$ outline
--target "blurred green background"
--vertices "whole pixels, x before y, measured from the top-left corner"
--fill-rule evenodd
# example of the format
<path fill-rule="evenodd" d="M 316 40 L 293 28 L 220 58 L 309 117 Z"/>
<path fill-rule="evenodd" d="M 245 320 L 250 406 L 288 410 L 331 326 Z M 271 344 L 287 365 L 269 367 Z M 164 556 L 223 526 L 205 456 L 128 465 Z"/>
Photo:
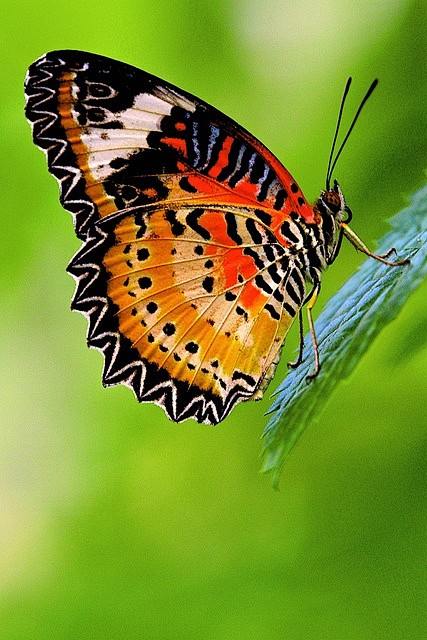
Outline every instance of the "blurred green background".
<path fill-rule="evenodd" d="M 260 441 L 269 400 L 241 405 L 218 427 L 168 421 L 159 407 L 138 404 L 128 388 L 101 388 L 101 355 L 85 346 L 86 320 L 68 310 L 74 286 L 64 269 L 79 245 L 73 233 L 71 217 L 59 206 L 56 182 L 48 174 L 43 156 L 33 145 L 23 113 L 23 83 L 26 67 L 47 50 L 78 47 L 137 65 L 204 98 L 248 128 L 279 156 L 311 200 L 321 191 L 340 98 L 347 75 L 355 77 L 346 115 L 349 120 L 372 78 L 381 79 L 335 172 L 354 214 L 353 229 L 372 246 L 387 229 L 386 219 L 405 205 L 408 195 L 424 182 L 426 82 L 426 4 L 412 1 L 250 0 L 171 0 L 63 2 L 8 0 L 2 6 L 1 71 L 1 221 L 2 225 L 1 302 L 0 638 L 10 640 L 162 639 L 200 638 L 212 640 L 281 639 L 397 640 L 427 638 L 425 421 L 426 409 L 425 286 L 414 295 L 396 322 L 387 327 L 349 382 L 343 385 L 287 461 L 278 494 L 258 472 Z M 347 245 L 326 276 L 316 313 L 362 259 Z M 297 330 L 293 327 L 272 391 L 283 376 L 297 346 Z"/>

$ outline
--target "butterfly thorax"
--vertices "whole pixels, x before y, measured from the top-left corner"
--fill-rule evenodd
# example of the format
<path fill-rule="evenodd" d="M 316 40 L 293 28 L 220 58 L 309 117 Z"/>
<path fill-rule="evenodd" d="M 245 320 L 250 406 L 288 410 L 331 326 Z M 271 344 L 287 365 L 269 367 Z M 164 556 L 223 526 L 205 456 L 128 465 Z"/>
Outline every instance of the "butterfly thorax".
<path fill-rule="evenodd" d="M 313 206 L 314 216 L 317 222 L 314 224 L 307 225 L 306 231 L 307 235 L 305 259 L 306 275 L 307 279 L 312 282 L 320 280 L 322 271 L 326 269 L 335 259 L 339 250 L 340 238 L 340 224 L 348 211 L 343 194 L 336 180 L 333 189 L 322 191 L 319 197 Z"/>

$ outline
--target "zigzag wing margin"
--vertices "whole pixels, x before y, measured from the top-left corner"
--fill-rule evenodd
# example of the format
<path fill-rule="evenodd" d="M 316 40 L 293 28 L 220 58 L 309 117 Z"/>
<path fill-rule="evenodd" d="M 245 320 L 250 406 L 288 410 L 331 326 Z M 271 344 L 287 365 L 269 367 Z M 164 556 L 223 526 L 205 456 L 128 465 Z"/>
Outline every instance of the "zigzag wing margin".
<path fill-rule="evenodd" d="M 50 171 L 58 181 L 60 190 L 60 201 L 63 207 L 73 215 L 76 235 L 81 239 L 85 239 L 96 215 L 95 208 L 92 202 L 85 196 L 83 180 L 79 170 L 75 166 L 75 160 L 71 153 L 68 143 L 64 138 L 64 133 L 59 121 L 59 115 L 57 111 L 57 95 L 59 85 L 57 68 L 67 64 L 59 58 L 51 59 L 43 56 L 35 62 L 28 69 L 25 81 L 25 89 L 26 103 L 25 112 L 32 129 L 34 143 L 45 153 Z"/>
<path fill-rule="evenodd" d="M 169 418 L 177 422 L 190 418 L 209 424 L 215 424 L 224 419 L 232 409 L 238 397 L 245 395 L 244 389 L 235 389 L 232 396 L 223 404 L 215 397 L 208 395 L 196 387 L 190 387 L 185 382 L 172 379 L 165 370 L 141 357 L 130 341 L 121 334 L 119 330 L 115 307 L 106 294 L 106 284 L 108 276 L 102 264 L 102 258 L 111 243 L 111 236 L 96 229 L 73 259 L 67 269 L 76 281 L 76 290 L 72 302 L 72 309 L 83 313 L 88 321 L 87 341 L 89 346 L 98 349 L 104 356 L 103 383 L 105 387 L 123 383 L 131 388 L 139 402 L 154 402 L 164 409 Z"/>

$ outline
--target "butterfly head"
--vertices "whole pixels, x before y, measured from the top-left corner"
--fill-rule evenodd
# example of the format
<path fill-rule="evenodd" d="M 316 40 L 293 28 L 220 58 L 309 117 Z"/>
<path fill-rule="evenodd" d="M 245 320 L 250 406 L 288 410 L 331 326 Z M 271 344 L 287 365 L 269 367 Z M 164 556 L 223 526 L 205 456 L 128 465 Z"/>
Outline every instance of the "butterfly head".
<path fill-rule="evenodd" d="M 318 208 L 321 212 L 325 211 L 326 214 L 332 216 L 338 223 L 341 222 L 347 210 L 344 197 L 338 182 L 334 179 L 333 188 L 322 191 L 318 203 Z"/>
<path fill-rule="evenodd" d="M 378 84 L 377 78 L 372 82 L 360 104 L 344 138 L 336 154 L 335 150 L 345 104 L 352 80 L 351 76 L 347 81 L 341 102 L 336 126 L 330 153 L 326 175 L 326 189 L 321 194 L 315 205 L 315 209 L 322 219 L 321 223 L 324 239 L 323 245 L 324 249 L 323 262 L 324 267 L 332 263 L 335 259 L 340 249 L 343 232 L 342 223 L 350 222 L 352 215 L 351 211 L 347 206 L 340 187 L 337 181 L 333 179 L 333 185 L 331 189 L 332 176 L 338 160 L 365 104 Z"/>
<path fill-rule="evenodd" d="M 346 205 L 344 196 L 338 182 L 334 179 L 333 187 L 322 191 L 318 199 L 315 204 L 314 209 L 319 216 L 321 221 L 320 225 L 323 233 L 324 261 L 324 266 L 331 264 L 337 256 L 340 247 L 342 234 L 341 227 L 342 222 L 349 223 L 352 217 L 351 209 Z"/>

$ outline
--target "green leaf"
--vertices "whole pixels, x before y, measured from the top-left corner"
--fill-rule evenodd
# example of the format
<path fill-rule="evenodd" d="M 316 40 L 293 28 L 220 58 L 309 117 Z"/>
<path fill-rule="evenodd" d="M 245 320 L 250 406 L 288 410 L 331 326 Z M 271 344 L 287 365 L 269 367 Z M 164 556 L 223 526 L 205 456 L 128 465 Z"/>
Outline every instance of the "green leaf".
<path fill-rule="evenodd" d="M 275 399 L 267 414 L 272 414 L 263 435 L 263 464 L 261 472 L 271 474 L 273 485 L 277 486 L 282 465 L 290 452 L 314 417 L 318 416 L 337 385 L 351 373 L 376 337 L 385 326 L 396 317 L 410 295 L 427 275 L 427 185 L 414 195 L 410 206 L 400 212 L 390 221 L 393 229 L 383 237 L 379 244 L 378 254 L 385 253 L 390 247 L 394 247 L 399 258 L 408 257 L 411 264 L 398 267 L 389 267 L 369 257 L 357 271 L 330 300 L 315 323 L 322 368 L 316 379 L 307 384 L 306 377 L 314 365 L 314 355 L 310 336 L 305 337 L 304 362 L 296 369 L 291 370 L 274 394 Z"/>

